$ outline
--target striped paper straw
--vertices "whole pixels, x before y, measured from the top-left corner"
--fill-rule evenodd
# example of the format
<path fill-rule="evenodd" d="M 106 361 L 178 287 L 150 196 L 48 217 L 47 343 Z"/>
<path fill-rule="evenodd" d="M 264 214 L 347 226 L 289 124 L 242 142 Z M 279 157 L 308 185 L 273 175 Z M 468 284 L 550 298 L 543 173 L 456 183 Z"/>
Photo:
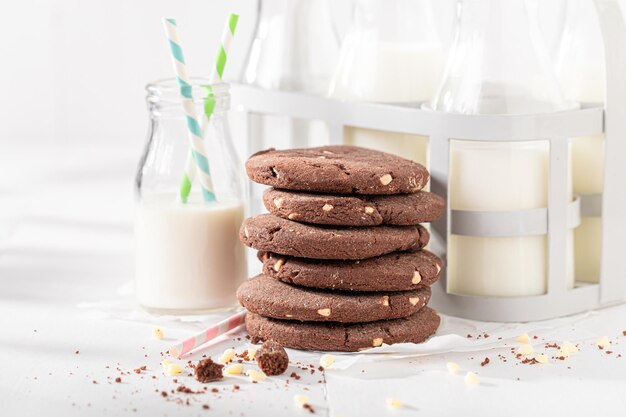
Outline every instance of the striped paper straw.
<path fill-rule="evenodd" d="M 181 342 L 177 344 L 168 350 L 169 354 L 177 359 L 221 335 L 236 329 L 244 324 L 246 311 L 239 312 L 228 318 Z"/>
<path fill-rule="evenodd" d="M 215 64 L 212 69 L 209 80 L 210 85 L 206 87 L 207 89 L 207 94 L 204 100 L 204 112 L 201 124 L 201 131 L 204 133 L 208 127 L 209 121 L 213 113 L 215 106 L 215 100 L 212 92 L 211 85 L 221 81 L 232 41 L 235 33 L 239 17 L 237 14 L 231 13 L 228 18 L 222 34 L 220 46 L 216 57 Z M 191 190 L 195 169 L 193 161 L 193 157 L 190 152 L 187 157 L 183 179 L 181 180 L 180 193 L 181 201 L 186 201 Z"/>
<path fill-rule="evenodd" d="M 199 176 L 202 189 L 203 198 L 205 202 L 212 202 L 216 201 L 210 174 L 210 170 L 207 155 L 202 138 L 202 132 L 197 120 L 197 116 L 192 94 L 192 89 L 187 72 L 182 48 L 180 43 L 175 19 L 163 19 L 164 28 L 167 36 L 173 63 L 182 98 L 183 107 L 185 112 L 191 148 L 191 153 L 196 167 L 200 172 Z M 183 201 L 186 201 L 187 193 Z"/>

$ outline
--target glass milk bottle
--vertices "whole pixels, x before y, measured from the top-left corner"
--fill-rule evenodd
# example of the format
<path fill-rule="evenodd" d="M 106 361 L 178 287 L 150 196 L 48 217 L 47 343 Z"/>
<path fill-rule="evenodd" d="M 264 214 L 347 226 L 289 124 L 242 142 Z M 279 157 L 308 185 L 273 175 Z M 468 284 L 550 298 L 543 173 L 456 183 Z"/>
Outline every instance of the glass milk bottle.
<path fill-rule="evenodd" d="M 339 61 L 329 91 L 331 97 L 347 100 L 414 105 L 432 99 L 443 73 L 444 59 L 443 48 L 436 32 L 429 0 L 354 0 L 354 21 L 351 29 L 345 37 L 341 48 Z M 372 148 L 400 155 L 427 165 L 427 137 L 359 128 L 348 128 L 345 132 L 345 143 Z"/>
<path fill-rule="evenodd" d="M 317 95 L 326 94 L 338 55 L 338 43 L 327 0 L 260 0 L 258 18 L 255 36 L 249 52 L 243 75 L 244 82 L 268 90 L 291 91 Z M 327 126 L 321 121 L 298 120 L 276 115 L 252 115 L 250 121 L 250 142 L 248 152 L 252 153 L 271 147 L 281 149 L 328 145 L 329 137 Z M 252 183 L 250 203 L 251 214 L 256 214 L 262 211 L 262 193 L 265 187 Z"/>
<path fill-rule="evenodd" d="M 566 99 L 582 103 L 603 103 L 605 90 L 605 60 L 600 28 L 593 0 L 571 0 L 567 2 L 568 9 L 567 18 L 557 63 L 557 75 L 562 87 Z M 604 152 L 604 139 L 602 134 L 593 136 L 572 138 L 571 142 L 573 181 L 573 192 L 584 198 L 598 199 L 603 190 Z M 600 274 L 601 240 L 602 220 L 599 213 L 583 213 L 580 226 L 575 230 L 575 268 L 577 281 L 598 282 Z"/>
<path fill-rule="evenodd" d="M 147 85 L 147 99 L 150 121 L 148 139 L 139 167 L 136 179 L 137 206 L 135 227 L 136 239 L 136 291 L 139 304 L 150 312 L 174 314 L 192 314 L 236 306 L 235 292 L 238 286 L 247 276 L 244 246 L 238 241 L 239 228 L 244 216 L 242 169 L 232 146 L 227 117 L 229 102 L 228 84 L 218 84 L 211 86 L 215 99 L 215 109 L 204 137 L 217 202 L 204 203 L 197 177 L 186 203 L 182 203 L 178 193 L 189 149 L 188 133 L 177 83 L 172 78 Z M 192 89 L 199 115 L 203 112 L 203 98 L 206 94 L 207 80 L 192 80 Z"/>
<path fill-rule="evenodd" d="M 523 114 L 553 112 L 567 108 L 552 70 L 549 57 L 537 26 L 536 15 L 526 0 L 461 0 L 458 31 L 441 87 L 431 105 L 436 110 L 467 114 Z M 477 142 L 451 139 L 450 153 L 449 202 L 451 210 L 462 210 L 496 212 L 525 210 L 548 207 L 549 142 L 545 141 L 507 142 Z M 489 237 L 451 234 L 448 241 L 447 266 L 448 292 L 466 295 L 507 297 L 545 294 L 547 282 L 547 235 Z M 568 280 L 573 287 L 573 235 L 569 237 Z"/>

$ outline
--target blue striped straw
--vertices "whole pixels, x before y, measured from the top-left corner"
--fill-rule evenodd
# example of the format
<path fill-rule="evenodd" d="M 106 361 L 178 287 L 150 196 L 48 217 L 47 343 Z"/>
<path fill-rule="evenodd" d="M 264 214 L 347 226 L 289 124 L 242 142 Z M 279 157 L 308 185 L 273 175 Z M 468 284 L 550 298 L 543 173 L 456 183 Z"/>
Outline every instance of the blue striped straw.
<path fill-rule="evenodd" d="M 164 27 L 167 37 L 171 54 L 172 60 L 180 90 L 187 123 L 192 156 L 200 173 L 199 178 L 202 189 L 203 200 L 206 202 L 215 202 L 216 200 L 211 179 L 209 163 L 202 138 L 202 131 L 198 122 L 197 114 L 192 94 L 192 89 L 187 72 L 182 48 L 180 43 L 175 19 L 163 19 Z M 187 202 L 188 191 L 184 196 L 181 188 L 180 198 L 183 202 Z"/>

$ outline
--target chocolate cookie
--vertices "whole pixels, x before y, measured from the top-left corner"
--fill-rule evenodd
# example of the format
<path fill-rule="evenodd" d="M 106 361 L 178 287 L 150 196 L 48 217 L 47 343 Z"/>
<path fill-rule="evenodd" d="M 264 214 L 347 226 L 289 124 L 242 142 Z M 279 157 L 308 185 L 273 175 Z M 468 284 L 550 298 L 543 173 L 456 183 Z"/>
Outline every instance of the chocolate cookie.
<path fill-rule="evenodd" d="M 387 344 L 408 342 L 419 343 L 428 339 L 439 328 L 440 318 L 433 309 L 425 307 L 410 317 L 359 324 L 300 322 L 271 319 L 252 313 L 246 314 L 246 326 L 249 333 L 252 337 L 264 340 L 273 340 L 287 347 L 299 349 L 327 351 L 356 351 Z"/>
<path fill-rule="evenodd" d="M 289 358 L 287 353 L 283 347 L 278 343 L 269 339 L 257 350 L 255 357 L 259 368 L 267 375 L 278 375 L 283 373 L 287 370 L 289 363 Z"/>
<path fill-rule="evenodd" d="M 244 244 L 258 250 L 305 258 L 353 260 L 369 258 L 397 251 L 418 250 L 425 246 L 428 242 L 430 237 L 428 231 L 420 225 L 412 226 L 380 226 L 369 228 L 362 227 L 336 228 L 324 226 L 315 226 L 295 222 L 269 214 L 263 214 L 244 220 L 240 230 L 240 239 Z"/>
<path fill-rule="evenodd" d="M 429 287 L 423 287 L 415 290 L 394 292 L 351 292 L 329 291 L 293 286 L 263 275 L 259 275 L 243 283 L 237 291 L 237 296 L 241 305 L 251 312 L 267 317 L 282 319 L 304 321 L 328 321 L 348 323 L 355 322 L 368 322 L 394 318 L 407 317 L 426 305 L 430 299 L 431 291 Z"/>
<path fill-rule="evenodd" d="M 417 163 L 401 157 L 369 149 L 351 146 L 327 146 L 314 148 L 282 150 L 271 149 L 259 152 L 251 156 L 245 164 L 248 175 L 252 181 L 282 189 L 349 194 L 369 194 L 384 195 L 415 192 L 421 190 L 428 181 L 429 175 L 425 167 Z"/>
<path fill-rule="evenodd" d="M 397 252 L 373 258 L 357 261 L 314 260 L 302 258 L 297 258 L 269 253 L 260 253 L 259 256 L 263 263 L 263 271 L 265 275 L 284 282 L 301 286 L 325 289 L 357 291 L 404 291 L 432 285 L 438 279 L 444 263 L 434 254 L 425 250 L 415 252 Z"/>
<path fill-rule="evenodd" d="M 316 224 L 344 226 L 374 226 L 382 224 L 401 225 L 415 225 L 420 223 L 434 221 L 440 217 L 444 208 L 444 199 L 434 194 L 424 191 L 408 194 L 377 196 L 336 195 L 305 193 L 281 190 L 270 188 L 265 191 L 263 198 L 265 206 L 269 212 L 281 217 L 297 221 Z"/>

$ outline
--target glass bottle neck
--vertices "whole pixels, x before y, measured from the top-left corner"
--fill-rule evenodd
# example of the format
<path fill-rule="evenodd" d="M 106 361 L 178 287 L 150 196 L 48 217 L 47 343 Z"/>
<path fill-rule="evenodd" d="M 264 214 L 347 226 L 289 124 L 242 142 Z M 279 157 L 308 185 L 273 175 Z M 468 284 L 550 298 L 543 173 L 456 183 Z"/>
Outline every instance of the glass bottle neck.
<path fill-rule="evenodd" d="M 181 87 L 175 79 L 164 79 L 151 83 L 146 86 L 146 101 L 150 114 L 152 118 L 182 118 L 185 116 L 183 107 Z M 191 93 L 199 116 L 204 112 L 206 108 L 210 108 L 212 114 L 217 115 L 229 110 L 230 100 L 229 85 L 225 83 L 210 84 L 208 79 L 198 78 L 192 78 L 187 93 Z"/>

